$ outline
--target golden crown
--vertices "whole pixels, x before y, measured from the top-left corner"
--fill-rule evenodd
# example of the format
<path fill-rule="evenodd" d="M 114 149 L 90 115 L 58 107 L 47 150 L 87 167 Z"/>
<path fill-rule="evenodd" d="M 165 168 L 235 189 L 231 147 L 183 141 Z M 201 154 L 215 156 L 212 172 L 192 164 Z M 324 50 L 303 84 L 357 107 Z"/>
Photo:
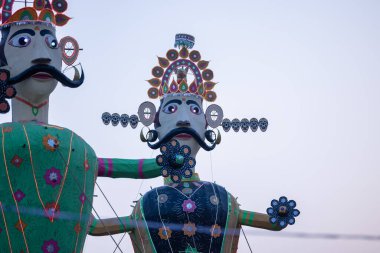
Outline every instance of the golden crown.
<path fill-rule="evenodd" d="M 153 99 L 160 98 L 167 94 L 192 94 L 199 95 L 207 101 L 212 102 L 216 100 L 216 93 L 212 90 L 216 84 L 216 83 L 212 81 L 214 75 L 212 70 L 207 68 L 210 61 L 201 60 L 201 55 L 199 51 L 195 50 L 189 51 L 193 46 L 195 40 L 193 36 L 185 34 L 176 34 L 175 47 L 177 47 L 181 50 L 171 49 L 166 53 L 166 57 L 158 57 L 159 66 L 155 66 L 152 70 L 153 79 L 147 80 L 152 87 L 148 90 L 148 96 Z M 188 80 L 188 75 L 193 75 L 193 80 Z"/>
<path fill-rule="evenodd" d="M 2 27 L 5 27 L 15 23 L 18 24 L 41 22 L 52 24 L 59 26 L 63 26 L 71 19 L 63 13 L 67 10 L 68 5 L 66 0 L 52 0 L 52 3 L 48 0 L 35 0 L 31 2 L 30 1 L 0 0 L 0 8 L 2 11 L 1 13 Z M 21 3 L 25 6 L 21 8 L 14 12 L 13 11 L 15 2 Z M 33 6 L 28 6 L 28 4 L 33 4 Z"/>

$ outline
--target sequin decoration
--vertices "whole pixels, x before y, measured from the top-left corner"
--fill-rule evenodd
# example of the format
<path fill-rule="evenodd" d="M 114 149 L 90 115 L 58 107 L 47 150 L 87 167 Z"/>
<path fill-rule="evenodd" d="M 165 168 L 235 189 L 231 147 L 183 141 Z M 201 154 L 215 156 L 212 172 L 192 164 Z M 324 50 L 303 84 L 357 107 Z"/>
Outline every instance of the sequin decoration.
<path fill-rule="evenodd" d="M 154 99 L 158 98 L 159 94 L 159 90 L 156 88 L 153 87 L 149 89 L 148 92 L 148 96 L 149 98 Z"/>
<path fill-rule="evenodd" d="M 179 54 L 177 50 L 173 49 L 172 49 L 168 51 L 166 55 L 167 56 L 167 60 L 168 59 L 171 61 L 175 61 L 179 56 Z"/>
<path fill-rule="evenodd" d="M 61 171 L 53 167 L 47 170 L 46 171 L 44 177 L 46 184 L 50 185 L 50 186 L 54 187 L 60 184 L 62 179 Z"/>
<path fill-rule="evenodd" d="M 190 156 L 191 152 L 191 148 L 186 145 L 181 146 L 177 140 L 173 139 L 169 142 L 164 144 L 160 147 L 161 154 L 156 157 L 156 161 L 158 166 L 162 167 L 161 172 L 163 177 L 171 176 L 172 181 L 176 183 L 181 182 L 181 177 L 190 178 L 192 175 L 192 169 L 196 164 L 195 159 Z"/>
<path fill-rule="evenodd" d="M 48 150 L 54 152 L 59 146 L 59 142 L 57 138 L 48 134 L 48 135 L 43 137 L 43 144 L 46 150 Z"/>
<path fill-rule="evenodd" d="M 163 227 L 159 228 L 159 232 L 158 233 L 159 237 L 163 240 L 168 240 L 171 236 L 172 232 L 170 228 L 166 226 L 167 227 Z"/>
<path fill-rule="evenodd" d="M 14 156 L 11 161 L 12 162 L 10 163 L 18 168 L 20 167 L 23 162 L 23 159 L 17 155 L 14 155 Z"/>
<path fill-rule="evenodd" d="M 195 235 L 197 229 L 194 223 L 189 222 L 184 224 L 182 229 L 184 233 L 184 235 L 188 236 L 189 237 L 193 236 L 194 235 Z"/>
<path fill-rule="evenodd" d="M 213 71 L 209 69 L 205 69 L 202 73 L 202 76 L 204 80 L 209 81 L 213 79 L 214 75 L 213 76 Z"/>
<path fill-rule="evenodd" d="M 162 68 L 166 68 L 170 63 L 167 59 L 162 57 L 158 57 L 159 64 Z"/>
<path fill-rule="evenodd" d="M 276 224 L 280 226 L 281 228 L 285 228 L 288 225 L 293 225 L 295 222 L 295 217 L 297 217 L 300 213 L 299 209 L 295 209 L 297 203 L 293 200 L 289 200 L 284 196 L 283 196 L 278 200 L 275 199 L 271 201 L 271 205 L 272 206 L 267 209 L 267 213 L 270 217 L 269 220 L 272 224 Z"/>
<path fill-rule="evenodd" d="M 203 70 L 207 68 L 209 64 L 209 61 L 206 61 L 202 60 L 197 63 L 199 64 L 197 64 L 200 69 Z"/>
<path fill-rule="evenodd" d="M 198 62 L 201 58 L 201 55 L 199 51 L 195 50 L 191 51 L 189 55 L 190 59 L 194 62 Z"/>
<path fill-rule="evenodd" d="M 1 69 L 0 72 L 0 113 L 4 114 L 10 111 L 10 106 L 7 100 L 5 99 L 10 99 L 15 97 L 17 93 L 15 88 L 12 86 L 8 84 L 8 81 L 10 76 L 10 72 L 7 70 Z"/>
<path fill-rule="evenodd" d="M 220 226 L 218 224 L 214 224 L 216 225 L 213 225 L 210 229 L 211 236 L 214 238 L 216 238 L 220 237 L 222 231 Z"/>
<path fill-rule="evenodd" d="M 153 78 L 149 80 L 147 80 L 149 84 L 150 84 L 155 87 L 159 87 L 161 83 L 160 79 L 158 78 Z"/>
<path fill-rule="evenodd" d="M 60 249 L 58 245 L 57 241 L 56 241 L 52 239 L 51 240 L 45 241 L 44 242 L 41 248 L 42 248 L 43 252 L 44 253 L 58 253 Z"/>
<path fill-rule="evenodd" d="M 168 196 L 165 194 L 160 194 L 158 197 L 158 202 L 162 204 L 166 202 L 168 200 Z"/>
<path fill-rule="evenodd" d="M 183 211 L 187 213 L 191 213 L 194 212 L 197 207 L 195 202 L 190 199 L 185 199 L 182 205 L 182 207 Z"/>
<path fill-rule="evenodd" d="M 67 1 L 65 0 L 53 0 L 52 2 L 52 6 L 53 10 L 57 12 L 58 13 L 62 13 L 66 11 L 68 6 Z"/>

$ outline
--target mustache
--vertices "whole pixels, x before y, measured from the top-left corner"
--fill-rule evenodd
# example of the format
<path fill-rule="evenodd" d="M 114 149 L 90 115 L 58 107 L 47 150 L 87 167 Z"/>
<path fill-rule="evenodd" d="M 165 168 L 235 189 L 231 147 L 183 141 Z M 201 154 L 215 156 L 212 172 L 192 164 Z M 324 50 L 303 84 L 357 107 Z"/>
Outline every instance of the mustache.
<path fill-rule="evenodd" d="M 174 137 L 179 134 L 187 134 L 191 135 L 204 150 L 209 151 L 213 150 L 215 148 L 216 144 L 215 142 L 210 145 L 208 145 L 194 129 L 186 127 L 182 127 L 180 128 L 176 128 L 171 131 L 167 134 L 160 140 L 156 143 L 152 144 L 148 142 L 148 146 L 153 149 L 159 149 L 161 145 L 166 143 L 170 141 Z"/>
<path fill-rule="evenodd" d="M 84 81 L 84 73 L 82 68 L 81 70 L 81 74 L 79 78 L 78 79 L 76 74 L 73 81 L 72 80 L 63 74 L 61 71 L 50 65 L 42 64 L 38 64 L 32 66 L 16 76 L 13 77 L 9 79 L 8 83 L 11 85 L 21 82 L 29 78 L 35 74 L 40 72 L 44 72 L 49 74 L 63 85 L 72 88 L 76 88 L 82 85 Z"/>

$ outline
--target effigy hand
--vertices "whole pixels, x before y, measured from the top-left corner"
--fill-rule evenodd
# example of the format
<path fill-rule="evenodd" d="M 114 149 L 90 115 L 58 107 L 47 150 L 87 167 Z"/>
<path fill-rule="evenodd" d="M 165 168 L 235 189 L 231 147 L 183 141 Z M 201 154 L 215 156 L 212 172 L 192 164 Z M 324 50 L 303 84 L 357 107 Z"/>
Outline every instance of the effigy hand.
<path fill-rule="evenodd" d="M 281 229 L 285 228 L 288 225 L 293 225 L 295 222 L 295 217 L 299 216 L 300 212 L 298 209 L 295 209 L 297 203 L 293 200 L 288 200 L 284 195 L 277 200 L 275 199 L 271 201 L 271 205 L 272 206 L 267 209 L 267 213 L 270 217 L 269 221 L 273 224 L 276 224 L 281 227 Z"/>

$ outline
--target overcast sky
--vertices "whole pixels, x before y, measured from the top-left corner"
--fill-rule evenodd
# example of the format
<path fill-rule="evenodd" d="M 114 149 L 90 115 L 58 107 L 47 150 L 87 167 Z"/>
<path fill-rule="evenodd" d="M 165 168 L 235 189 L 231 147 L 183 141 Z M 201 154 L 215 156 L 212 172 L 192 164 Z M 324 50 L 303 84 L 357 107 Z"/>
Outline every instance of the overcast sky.
<path fill-rule="evenodd" d="M 203 180 L 215 181 L 237 197 L 242 209 L 264 212 L 272 199 L 285 195 L 297 201 L 301 214 L 295 225 L 285 230 L 291 232 L 358 234 L 380 235 L 380 186 L 380 142 L 380 70 L 380 1 L 321 0 L 257 1 L 252 0 L 218 1 L 127 0 L 101 1 L 69 1 L 67 14 L 74 18 L 63 28 L 58 28 L 60 38 L 67 35 L 75 37 L 83 49 L 79 58 L 86 75 L 85 84 L 78 89 L 58 87 L 51 99 L 50 123 L 70 128 L 85 139 L 101 157 L 116 157 L 131 158 L 154 157 L 158 154 L 139 141 L 139 127 L 135 130 L 103 125 L 100 117 L 103 111 L 136 114 L 139 104 L 149 99 L 146 94 L 151 68 L 157 64 L 157 56 L 164 56 L 167 50 L 173 47 L 175 34 L 181 32 L 192 34 L 196 39 L 195 49 L 201 52 L 203 59 L 211 60 L 210 65 L 219 84 L 214 89 L 218 95 L 216 103 L 223 107 L 226 118 L 265 117 L 269 120 L 268 132 L 245 133 L 223 132 L 221 145 L 211 152 L 199 151 L 196 169 Z M 254 235 L 259 230 L 246 227 L 245 231 L 254 252 L 310 252 L 379 253 L 380 242 L 362 241 L 295 239 Z M 153 187 L 162 185 L 162 178 L 151 180 L 113 179 L 97 179 L 119 216 L 130 215 L 132 201 Z M 99 253 L 114 252 L 115 244 L 109 237 L 101 238 L 88 236 L 84 252 Z M 96 188 L 95 208 L 102 217 L 114 217 L 113 212 Z M 120 245 L 124 252 L 133 252 L 128 235 Z M 241 235 L 238 252 L 249 252 L 247 244 Z M 3 120 L 10 120 L 10 114 Z"/>

